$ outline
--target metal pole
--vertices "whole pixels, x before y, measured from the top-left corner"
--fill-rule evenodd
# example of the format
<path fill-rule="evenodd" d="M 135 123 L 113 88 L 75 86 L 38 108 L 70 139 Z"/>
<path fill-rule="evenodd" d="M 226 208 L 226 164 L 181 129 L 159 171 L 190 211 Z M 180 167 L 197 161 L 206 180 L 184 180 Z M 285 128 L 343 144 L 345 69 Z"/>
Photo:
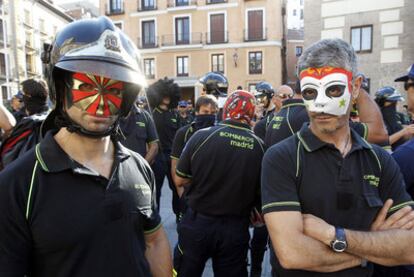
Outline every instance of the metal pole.
<path fill-rule="evenodd" d="M 10 67 L 8 55 L 9 51 L 8 52 L 7 28 L 6 24 L 8 24 L 8 21 L 5 20 L 5 11 L 4 13 L 5 5 L 3 1 L 2 14 L 3 26 L 2 24 L 3 32 L 4 51 L 5 56 L 6 82 L 7 96 L 10 97 L 11 95 L 9 81 L 10 72 L 9 74 Z"/>

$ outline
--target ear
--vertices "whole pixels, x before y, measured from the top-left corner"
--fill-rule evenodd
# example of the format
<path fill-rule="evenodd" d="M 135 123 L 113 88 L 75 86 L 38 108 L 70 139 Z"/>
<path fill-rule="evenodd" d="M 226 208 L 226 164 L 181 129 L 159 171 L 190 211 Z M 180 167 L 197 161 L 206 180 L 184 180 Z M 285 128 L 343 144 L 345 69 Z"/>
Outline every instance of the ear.
<path fill-rule="evenodd" d="M 359 77 L 355 78 L 353 84 L 351 93 L 352 95 L 352 99 L 354 100 L 358 98 L 362 82 L 362 78 L 361 76 L 357 76 Z"/>

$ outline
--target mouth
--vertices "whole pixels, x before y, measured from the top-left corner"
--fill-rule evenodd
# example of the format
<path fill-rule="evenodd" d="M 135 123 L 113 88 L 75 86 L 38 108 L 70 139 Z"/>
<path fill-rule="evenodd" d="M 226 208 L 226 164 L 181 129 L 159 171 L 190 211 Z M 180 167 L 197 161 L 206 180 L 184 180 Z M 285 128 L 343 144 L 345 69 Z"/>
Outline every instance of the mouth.
<path fill-rule="evenodd" d="M 316 113 L 311 115 L 312 118 L 318 121 L 328 121 L 334 118 L 336 118 L 336 116 L 324 113 Z"/>

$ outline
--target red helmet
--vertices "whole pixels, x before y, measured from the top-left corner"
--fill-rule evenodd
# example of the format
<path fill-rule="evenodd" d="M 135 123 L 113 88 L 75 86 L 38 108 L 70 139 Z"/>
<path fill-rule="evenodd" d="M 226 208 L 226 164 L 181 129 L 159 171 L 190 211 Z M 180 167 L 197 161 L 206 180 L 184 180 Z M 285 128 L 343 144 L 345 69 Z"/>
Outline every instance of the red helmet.
<path fill-rule="evenodd" d="M 249 123 L 252 119 L 254 115 L 255 107 L 255 97 L 250 93 L 246 91 L 238 90 L 231 94 L 227 99 L 224 105 L 223 110 L 223 119 L 245 120 Z"/>

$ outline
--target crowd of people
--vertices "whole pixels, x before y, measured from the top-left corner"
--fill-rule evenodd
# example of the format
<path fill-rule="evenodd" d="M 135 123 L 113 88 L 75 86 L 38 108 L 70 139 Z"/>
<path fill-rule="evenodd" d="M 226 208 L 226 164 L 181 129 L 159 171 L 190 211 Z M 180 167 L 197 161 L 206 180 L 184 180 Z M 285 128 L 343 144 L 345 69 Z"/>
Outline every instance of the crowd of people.
<path fill-rule="evenodd" d="M 0 150 L 0 277 L 147 276 L 202 276 L 207 260 L 211 259 L 214 276 L 261 276 L 264 254 L 268 248 L 273 276 L 414 276 L 414 210 L 414 165 L 411 161 L 414 153 L 414 125 L 410 115 L 414 113 L 414 66 L 395 82 L 403 82 L 407 97 L 405 109 L 402 94 L 392 86 L 381 87 L 372 97 L 368 94 L 366 77 L 358 71 L 356 53 L 348 43 L 339 39 L 325 39 L 312 44 L 302 53 L 297 65 L 298 81 L 294 87 L 283 85 L 275 89 L 267 82 L 257 83 L 254 93 L 239 88 L 230 92 L 227 77 L 219 72 L 207 72 L 199 81 L 203 93 L 194 101 L 183 99 L 178 84 L 166 77 L 148 86 L 140 67 L 141 58 L 133 42 L 106 17 L 75 21 L 62 29 L 42 56 L 46 81 L 30 79 L 21 83 L 21 91 L 12 98 L 10 110 L 0 104 L 0 126 L 3 135 Z M 177 223 L 178 242 L 171 246 L 164 231 L 159 213 L 161 191 L 165 178 L 172 193 L 172 207 Z M 145 89 L 146 97 L 138 95 Z"/>

